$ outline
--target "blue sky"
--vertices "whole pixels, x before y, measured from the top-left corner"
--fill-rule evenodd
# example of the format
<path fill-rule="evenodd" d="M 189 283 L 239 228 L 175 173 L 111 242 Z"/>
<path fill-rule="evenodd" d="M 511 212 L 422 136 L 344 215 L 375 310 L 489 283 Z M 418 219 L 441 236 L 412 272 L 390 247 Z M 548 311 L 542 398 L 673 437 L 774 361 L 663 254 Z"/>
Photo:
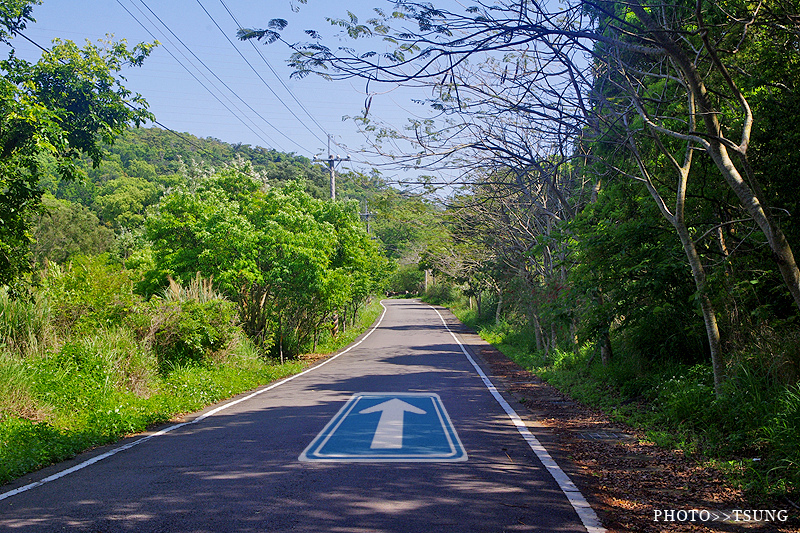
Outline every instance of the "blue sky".
<path fill-rule="evenodd" d="M 325 21 L 325 17 L 345 17 L 349 9 L 363 20 L 371 16 L 373 7 L 391 7 L 387 0 L 350 0 L 346 3 L 312 0 L 305 4 L 284 0 L 46 0 L 34 9 L 35 22 L 24 31 L 25 35 L 42 46 L 49 46 L 53 38 L 69 39 L 81 44 L 87 39 L 94 42 L 112 33 L 116 40 L 125 39 L 130 43 L 153 41 L 153 35 L 162 43 L 141 68 L 125 70 L 126 87 L 145 96 L 158 121 L 169 128 L 203 137 L 214 137 L 227 142 L 264 146 L 309 157 L 327 156 L 327 134 L 333 135 L 333 154 L 352 156 L 353 161 L 340 168 L 371 169 L 366 163 L 379 164 L 387 161 L 359 152 L 366 142 L 352 121 L 341 118 L 360 114 L 365 104 L 364 82 L 359 80 L 332 82 L 313 76 L 298 80 L 289 78 L 290 70 L 285 63 L 290 51 L 280 43 L 266 45 L 238 41 L 235 36 L 238 27 L 226 9 L 244 26 L 265 28 L 271 18 L 285 18 L 290 24 L 284 34 L 290 42 L 307 40 L 302 30 L 313 29 L 322 32 L 326 45 L 337 46 L 336 30 Z M 397 127 L 402 127 L 410 116 L 425 116 L 425 108 L 412 102 L 411 98 L 424 98 L 426 94 L 408 88 L 380 87 L 369 110 L 372 116 Z M 20 37 L 14 40 L 18 55 L 33 60 L 40 52 Z M 383 173 L 389 179 L 398 176 L 397 172 L 384 168 Z"/>

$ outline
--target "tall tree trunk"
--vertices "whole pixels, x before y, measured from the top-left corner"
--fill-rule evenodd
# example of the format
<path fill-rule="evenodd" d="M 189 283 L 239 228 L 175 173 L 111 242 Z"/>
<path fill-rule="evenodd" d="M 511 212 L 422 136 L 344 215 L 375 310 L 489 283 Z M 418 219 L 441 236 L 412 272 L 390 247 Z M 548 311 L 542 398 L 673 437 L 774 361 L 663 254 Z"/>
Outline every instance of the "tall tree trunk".
<path fill-rule="evenodd" d="M 759 228 L 763 232 L 785 284 L 793 298 L 796 305 L 800 310 L 800 272 L 791 248 L 785 236 L 778 226 L 773 223 L 766 210 L 754 191 L 747 184 L 731 159 L 725 146 L 717 142 L 710 142 L 711 147 L 708 151 L 717 166 L 721 170 L 723 177 L 739 199 L 740 203 L 753 218 Z"/>
<path fill-rule="evenodd" d="M 629 4 L 636 15 L 644 24 L 657 43 L 675 63 L 685 78 L 687 89 L 699 108 L 699 115 L 706 133 L 696 140 L 711 157 L 719 171 L 742 205 L 764 234 L 783 279 L 796 305 L 800 310 L 800 272 L 791 248 L 782 231 L 772 221 L 758 192 L 749 186 L 731 158 L 723 140 L 725 136 L 719 117 L 719 113 L 713 104 L 702 76 L 692 58 L 683 48 L 671 32 L 657 23 L 641 4 L 639 0 L 635 0 Z M 700 34 L 709 53 L 715 69 L 725 81 L 726 88 L 732 91 L 744 116 L 741 143 L 729 143 L 742 158 L 744 170 L 748 171 L 746 157 L 753 120 L 752 111 L 744 95 L 735 84 L 726 67 L 719 59 L 715 48 L 703 31 L 704 25 L 698 10 L 696 22 L 701 29 Z"/>
<path fill-rule="evenodd" d="M 571 316 L 569 327 L 570 341 L 576 354 L 579 350 L 578 332 L 578 324 L 577 317 Z"/>
<path fill-rule="evenodd" d="M 528 299 L 528 320 L 533 325 L 536 349 L 538 353 L 543 350 L 543 346 L 542 331 L 540 322 L 533 298 Z"/>
<path fill-rule="evenodd" d="M 613 351 L 610 336 L 610 332 L 612 319 L 604 320 L 604 326 L 602 332 L 598 341 L 600 350 L 601 361 L 602 365 L 607 366 L 613 358 Z M 603 182 L 598 178 L 592 189 L 591 199 L 591 203 L 596 203 L 599 197 L 599 193 Z M 602 291 L 598 286 L 594 299 L 602 309 L 604 302 L 604 297 Z"/>
<path fill-rule="evenodd" d="M 495 317 L 495 325 L 499 325 L 500 323 L 503 304 L 503 294 L 502 290 L 498 290 L 498 300 L 496 308 Z"/>
<path fill-rule="evenodd" d="M 657 137 L 652 138 L 658 145 L 663 154 L 669 158 L 674 166 L 678 176 L 675 198 L 675 210 L 672 214 L 651 179 L 634 139 L 629 139 L 629 146 L 643 177 L 643 181 L 662 215 L 676 230 L 690 266 L 702 312 L 708 341 L 714 379 L 715 394 L 718 398 L 721 393 L 721 385 L 724 380 L 724 365 L 722 359 L 720 335 L 717 323 L 715 310 L 707 292 L 706 275 L 694 242 L 688 230 L 685 219 L 685 203 L 688 179 L 693 157 L 693 143 L 687 143 L 685 158 L 683 164 L 678 163 L 660 142 Z"/>
<path fill-rule="evenodd" d="M 534 311 L 533 316 L 534 333 L 537 351 L 541 351 L 545 349 L 541 324 L 538 315 Z"/>
<path fill-rule="evenodd" d="M 693 241 L 685 225 L 681 224 L 680 227 L 676 226 L 682 244 L 690 264 L 698 295 L 705 324 L 711 357 L 714 380 L 714 389 L 717 396 L 721 395 L 721 386 L 724 379 L 724 364 L 722 360 L 720 335 L 716 318 L 715 310 L 707 292 L 705 272 Z"/>
<path fill-rule="evenodd" d="M 721 393 L 721 385 L 724 380 L 724 364 L 722 360 L 721 343 L 715 310 L 707 292 L 706 275 L 697 249 L 685 223 L 685 196 L 691 156 L 688 156 L 686 165 L 679 170 L 679 177 L 676 198 L 676 206 L 674 215 L 670 213 L 649 177 L 646 181 L 647 187 L 663 215 L 674 227 L 678 235 L 690 266 L 700 304 L 706 330 L 713 372 L 715 393 L 718 397 Z M 645 167 L 641 164 L 642 171 L 646 174 Z"/>
<path fill-rule="evenodd" d="M 600 349 L 601 363 L 605 366 L 609 365 L 613 357 L 613 351 L 611 343 L 610 334 L 608 330 L 606 330 L 601 334 L 600 341 Z"/>
<path fill-rule="evenodd" d="M 279 352 L 280 360 L 281 364 L 284 364 L 283 343 L 283 336 L 282 319 L 282 315 L 279 314 Z"/>

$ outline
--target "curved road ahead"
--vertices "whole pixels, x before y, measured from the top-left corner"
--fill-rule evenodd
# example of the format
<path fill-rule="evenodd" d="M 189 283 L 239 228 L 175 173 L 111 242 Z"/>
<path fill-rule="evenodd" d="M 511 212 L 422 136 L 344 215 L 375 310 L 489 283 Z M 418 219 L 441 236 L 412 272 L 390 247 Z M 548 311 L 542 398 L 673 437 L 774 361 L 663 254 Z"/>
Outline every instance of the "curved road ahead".
<path fill-rule="evenodd" d="M 94 451 L 0 488 L 0 531 L 159 532 L 265 532 L 269 531 L 402 533 L 526 531 L 559 532 L 603 531 L 582 497 L 520 421 L 481 375 L 474 346 L 462 347 L 459 324 L 450 314 L 413 300 L 387 300 L 380 324 L 347 352 L 289 380 L 199 414 L 193 421 L 146 438 L 134 437 L 117 446 Z M 31 487 L 31 483 L 49 478 L 53 480 Z M 81 467 L 65 474 L 65 468 Z"/>

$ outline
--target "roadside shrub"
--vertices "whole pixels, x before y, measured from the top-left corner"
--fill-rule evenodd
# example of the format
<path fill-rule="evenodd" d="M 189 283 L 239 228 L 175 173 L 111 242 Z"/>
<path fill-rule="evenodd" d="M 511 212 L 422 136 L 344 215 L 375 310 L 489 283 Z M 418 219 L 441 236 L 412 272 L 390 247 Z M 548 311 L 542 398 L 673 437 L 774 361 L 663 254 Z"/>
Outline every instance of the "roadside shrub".
<path fill-rule="evenodd" d="M 96 408 L 115 386 L 115 379 L 107 361 L 102 354 L 89 349 L 79 340 L 68 342 L 56 353 L 35 363 L 36 379 L 35 387 L 37 399 L 53 406 L 64 413 L 71 411 Z"/>
<path fill-rule="evenodd" d="M 457 299 L 458 291 L 453 286 L 447 283 L 438 283 L 430 285 L 425 295 L 425 301 L 434 304 L 441 305 L 450 303 Z"/>
<path fill-rule="evenodd" d="M 406 294 L 404 293 L 414 294 L 418 293 L 424 282 L 424 271 L 420 270 L 417 264 L 410 264 L 406 265 L 398 265 L 396 269 L 392 274 L 389 280 L 388 286 L 390 291 L 400 294 Z"/>
<path fill-rule="evenodd" d="M 0 417 L 0 433 L 3 437 L 0 441 L 0 484 L 58 460 L 66 459 L 80 447 L 71 446 L 63 432 L 44 422 L 37 422 L 11 417 Z M 81 437 L 76 435 L 73 441 L 79 441 Z"/>
<path fill-rule="evenodd" d="M 136 339 L 132 331 L 128 328 L 117 328 L 109 330 L 100 330 L 90 337 L 83 338 L 77 343 L 86 357 L 93 357 L 98 363 L 98 370 L 104 373 L 103 382 L 122 392 L 129 392 L 141 397 L 146 397 L 151 393 L 149 384 L 152 383 L 157 371 L 156 359 L 152 352 Z"/>
<path fill-rule="evenodd" d="M 41 355 L 47 347 L 53 340 L 54 334 L 52 324 L 53 313 L 49 299 L 41 292 L 37 292 L 28 297 L 22 296 L 13 299 L 6 288 L 0 288 L 0 349 L 12 355 L 23 357 L 34 355 Z"/>
<path fill-rule="evenodd" d="M 148 330 L 144 333 L 143 338 L 150 343 L 157 356 L 162 370 L 187 364 L 208 363 L 216 359 L 224 359 L 225 352 L 238 337 L 239 332 L 236 305 L 230 301 L 219 299 L 204 302 L 192 301 L 176 302 L 165 302 L 156 300 L 153 304 L 152 315 Z"/>
<path fill-rule="evenodd" d="M 699 364 L 689 368 L 683 373 L 666 380 L 657 387 L 657 395 L 656 402 L 660 409 L 660 414 L 665 422 L 679 426 L 688 426 L 700 428 L 706 427 L 710 421 L 710 407 L 714 401 L 713 377 L 711 369 L 708 365 Z"/>
<path fill-rule="evenodd" d="M 51 265 L 44 279 L 44 285 L 52 303 L 52 313 L 61 329 L 78 333 L 87 333 L 99 328 L 108 328 L 121 325 L 139 299 L 133 293 L 133 281 L 130 272 L 110 262 L 108 253 L 93 257 L 77 257 L 63 267 Z"/>
<path fill-rule="evenodd" d="M 786 491 L 791 487 L 800 488 L 800 384 L 785 390 L 779 401 L 779 408 L 777 413 L 764 430 L 764 437 L 774 452 L 771 462 L 770 477 L 774 479 L 785 480 L 785 485 L 778 488 Z"/>
<path fill-rule="evenodd" d="M 5 416 L 20 417 L 32 420 L 42 420 L 47 414 L 44 408 L 34 401 L 33 387 L 27 369 L 26 363 L 18 358 L 0 355 L 0 418 Z"/>

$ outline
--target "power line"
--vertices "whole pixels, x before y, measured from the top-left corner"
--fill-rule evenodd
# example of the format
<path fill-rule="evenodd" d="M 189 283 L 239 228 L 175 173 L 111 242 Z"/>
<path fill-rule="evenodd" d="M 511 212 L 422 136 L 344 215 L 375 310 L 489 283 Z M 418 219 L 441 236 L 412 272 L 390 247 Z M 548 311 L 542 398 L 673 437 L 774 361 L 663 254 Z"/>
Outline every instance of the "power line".
<path fill-rule="evenodd" d="M 248 41 L 261 58 L 265 64 L 288 93 L 306 114 L 327 137 L 331 140 L 331 136 L 326 130 L 314 117 L 283 81 L 263 54 L 258 46 L 252 40 L 248 39 Z M 244 28 L 226 4 L 224 0 L 219 0 L 238 28 Z M 334 139 L 333 143 L 337 146 L 348 152 L 354 152 L 345 145 L 338 143 Z M 312 133 L 318 140 L 322 141 L 322 139 Z M 303 124 L 306 129 L 310 129 Z"/>
<path fill-rule="evenodd" d="M 252 40 L 248 40 L 248 41 L 275 77 L 287 92 L 306 114 L 325 135 L 329 135 L 325 128 L 320 124 L 295 95 L 273 68 L 261 51 Z M 226 4 L 224 0 L 220 0 L 222 5 L 228 13 L 238 28 L 242 28 L 242 26 L 238 20 Z"/>
<path fill-rule="evenodd" d="M 224 98 L 241 113 L 241 109 L 224 94 L 202 70 L 182 51 L 181 47 L 174 43 L 159 25 L 153 20 L 132 0 L 127 3 L 117 0 L 118 5 L 154 40 L 158 39 L 151 29 L 158 31 L 171 46 L 164 46 L 165 51 L 230 114 L 257 136 L 262 138 L 243 118 L 220 98 Z M 144 0 L 140 0 L 141 5 L 187 50 L 213 77 L 266 123 L 303 151 L 308 150 L 284 134 L 256 111 L 207 65 L 170 27 Z M 283 105 L 316 139 L 321 140 L 270 86 L 253 65 L 239 50 L 212 16 L 199 0 L 196 0 L 203 10 L 251 69 Z M 257 46 L 251 42 L 252 46 L 288 93 L 321 131 L 325 132 L 324 128 L 314 117 L 283 81 Z M 154 118 L 151 122 L 169 132 L 200 151 L 215 159 L 222 161 L 219 157 Z M 268 139 L 267 143 L 284 152 L 287 152 L 265 132 L 259 128 L 260 132 Z M 234 23 L 239 24 L 238 20 L 225 2 L 221 0 L 221 4 L 229 14 Z M 347 152 L 352 152 L 347 147 L 337 143 L 329 135 L 328 144 L 332 142 Z M 24 35 L 22 36 L 44 52 L 48 50 Z M 204 83 L 197 76 L 203 77 L 208 83 Z M 124 102 L 128 106 L 134 108 L 129 102 Z M 373 164 L 363 160 L 362 164 Z M 132 9 L 138 11 L 139 15 L 135 14 Z M 176 53 L 180 54 L 183 58 L 178 57 Z M 149 28 L 144 21 L 150 24 Z M 258 127 L 254 122 L 253 126 Z"/>
<path fill-rule="evenodd" d="M 266 144 L 269 144 L 285 152 L 284 148 L 259 127 L 251 118 L 226 96 L 225 97 L 238 112 L 238 114 L 232 110 L 207 86 L 200 81 L 169 49 L 165 48 L 170 55 L 232 115 Z M 271 123 L 254 109 L 242 98 L 209 67 L 143 2 L 139 0 L 184 47 L 191 54 L 229 91 L 270 127 L 291 143 L 303 150 L 304 148 Z M 127 9 L 125 10 L 155 39 L 156 37 Z M 208 81 L 210 85 L 216 88 L 213 82 L 196 66 L 192 65 Z M 246 117 L 264 136 L 259 135 L 242 117 Z M 179 47 L 175 46 L 176 50 L 191 64 L 191 60 L 181 51 Z M 137 7 L 140 13 L 156 28 L 156 23 L 151 20 Z"/>
<path fill-rule="evenodd" d="M 232 94 L 244 104 L 249 107 L 249 105 L 209 67 L 174 33 L 168 25 L 164 23 L 162 19 L 142 0 L 140 0 L 141 3 L 176 40 L 215 78 Z M 253 125 L 264 135 L 269 143 L 277 146 L 277 143 L 253 121 L 248 118 Z M 236 109 L 240 113 L 246 117 L 247 115 L 233 102 L 226 96 L 225 97 Z M 157 26 L 137 6 L 137 10 L 155 27 Z M 202 72 L 201 70 L 192 64 L 208 82 L 214 84 Z M 179 53 L 191 64 L 191 60 L 176 46 Z M 253 129 L 248 127 L 257 137 L 261 138 Z M 277 131 L 270 123 L 261 117 L 267 124 Z M 244 123 L 244 121 L 238 117 L 240 121 Z M 221 90 L 220 94 L 224 94 Z"/>
<path fill-rule="evenodd" d="M 198 151 L 202 152 L 224 163 L 227 162 L 212 152 L 210 152 L 190 139 L 178 132 L 166 126 L 154 118 L 152 122 L 167 131 L 176 136 L 188 144 L 198 149 Z M 39 49 L 43 52 L 51 53 L 51 50 L 41 45 L 20 31 L 15 34 L 20 36 Z M 127 101 L 123 100 L 124 104 L 131 109 L 137 110 L 137 108 Z M 62 64 L 68 64 L 64 59 L 61 59 Z"/>
<path fill-rule="evenodd" d="M 196 0 L 199 5 L 217 28 L 245 62 L 271 92 L 292 115 L 295 119 L 315 137 L 321 142 L 324 142 L 314 131 L 309 128 L 273 89 L 261 75 L 258 71 L 242 53 L 229 37 L 199 0 Z M 323 128 L 317 124 L 323 132 L 327 134 Z M 273 74 L 274 72 L 277 78 L 277 75 L 273 69 Z"/>
<path fill-rule="evenodd" d="M 295 145 L 302 149 L 305 149 L 274 125 L 242 98 L 223 80 L 199 57 L 192 51 L 190 47 L 186 45 L 180 37 L 176 35 L 168 25 L 146 4 L 144 0 L 139 0 L 153 15 L 186 49 L 204 67 L 251 111 L 279 134 Z"/>
<path fill-rule="evenodd" d="M 200 0 L 196 0 L 200 7 L 211 20 L 223 36 L 233 48 L 236 52 L 244 61 L 267 88 L 278 100 L 292 115 L 310 134 L 317 138 L 318 141 L 323 142 L 316 133 L 303 122 L 297 115 L 292 108 L 288 106 L 278 94 L 263 77 L 253 65 L 244 55 L 225 32 L 222 28 L 208 11 L 205 7 Z M 277 78 L 278 76 L 273 69 L 273 73 Z M 325 133 L 325 131 L 320 125 L 320 129 Z M 278 77 L 278 81 L 282 82 Z M 236 22 L 236 19 L 233 20 Z"/>
<path fill-rule="evenodd" d="M 220 97 L 205 84 L 171 51 L 169 47 L 164 47 L 168 54 L 182 67 L 215 99 L 233 116 L 238 120 L 255 135 L 267 144 L 272 144 L 283 150 L 277 143 L 275 143 L 265 132 L 261 131 L 269 140 L 265 139 L 254 130 L 253 127 L 246 122 L 235 112 L 222 101 Z M 157 38 L 147 26 L 140 21 L 120 0 L 116 1 L 153 39 L 157 40 Z M 213 86 L 211 80 L 198 69 L 198 72 Z M 142 15 L 155 27 L 155 24 L 137 7 Z M 176 46 L 176 50 L 183 55 L 179 48 Z M 184 58 L 191 62 L 184 54 Z M 231 102 L 232 105 L 236 105 Z"/>

